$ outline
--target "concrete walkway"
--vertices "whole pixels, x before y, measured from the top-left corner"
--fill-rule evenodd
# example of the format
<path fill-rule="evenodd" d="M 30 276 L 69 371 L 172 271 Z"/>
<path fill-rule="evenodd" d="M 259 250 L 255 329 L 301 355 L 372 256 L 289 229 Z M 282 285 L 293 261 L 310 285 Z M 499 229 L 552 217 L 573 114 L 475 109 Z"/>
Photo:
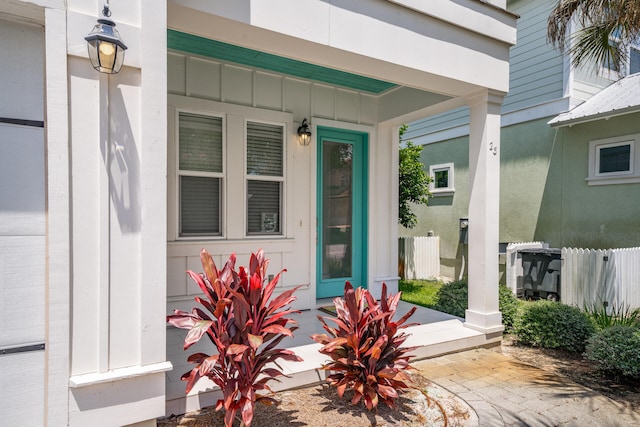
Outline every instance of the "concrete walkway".
<path fill-rule="evenodd" d="M 476 349 L 412 363 L 425 377 L 452 392 L 467 402 L 477 413 L 480 426 L 498 427 L 503 426 L 562 426 L 591 427 L 640 426 L 640 413 L 632 411 L 624 406 L 589 389 L 561 377 L 520 362 L 494 350 Z"/>

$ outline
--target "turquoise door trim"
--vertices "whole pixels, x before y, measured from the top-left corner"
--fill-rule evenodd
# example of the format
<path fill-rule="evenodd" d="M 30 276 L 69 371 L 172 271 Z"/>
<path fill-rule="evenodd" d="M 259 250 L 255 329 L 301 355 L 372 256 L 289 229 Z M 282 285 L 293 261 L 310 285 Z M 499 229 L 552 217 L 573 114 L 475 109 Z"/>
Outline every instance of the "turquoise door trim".
<path fill-rule="evenodd" d="M 316 288 L 316 298 L 327 298 L 343 295 L 345 281 L 349 281 L 355 286 L 367 287 L 368 251 L 368 133 L 325 127 L 317 127 L 317 209 Z M 328 224 L 331 208 L 326 205 L 326 201 L 335 197 L 342 198 L 342 193 L 334 196 L 325 195 L 327 177 L 325 173 L 327 170 L 325 149 L 350 153 L 351 175 L 346 177 L 333 177 L 334 181 L 331 187 L 334 194 L 340 191 L 335 189 L 340 179 L 351 184 L 350 224 L 343 228 L 334 221 Z M 333 248 L 338 248 L 338 252 L 345 251 L 346 257 L 350 262 L 350 269 L 340 271 L 341 267 L 335 268 L 336 259 L 331 259 Z M 340 237 L 335 236 L 340 228 L 342 233 L 350 235 L 343 244 L 334 245 L 329 243 L 340 242 Z M 345 233 L 345 228 L 349 228 L 349 232 Z"/>

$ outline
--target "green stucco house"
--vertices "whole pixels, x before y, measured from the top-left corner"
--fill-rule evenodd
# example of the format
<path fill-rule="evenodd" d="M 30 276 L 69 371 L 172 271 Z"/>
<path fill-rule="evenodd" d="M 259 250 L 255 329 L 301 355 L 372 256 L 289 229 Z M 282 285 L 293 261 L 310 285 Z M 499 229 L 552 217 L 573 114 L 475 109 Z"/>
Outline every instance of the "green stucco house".
<path fill-rule="evenodd" d="M 612 248 L 640 246 L 640 141 L 640 76 L 632 74 L 640 71 L 640 51 L 631 47 L 629 63 L 617 70 L 600 67 L 571 68 L 567 57 L 546 43 L 546 22 L 554 2 L 538 0 L 515 0 L 508 2 L 508 9 L 519 16 L 517 27 L 518 43 L 510 49 L 510 87 L 501 109 L 501 176 L 494 189 L 500 193 L 499 231 L 501 251 L 511 242 L 545 241 L 552 247 Z M 419 222 L 413 230 L 400 229 L 400 237 L 423 236 L 430 232 L 440 237 L 441 275 L 453 278 L 466 276 L 468 249 L 460 235 L 460 219 L 468 217 L 469 182 L 473 181 L 468 162 L 469 117 L 467 107 L 412 122 L 404 137 L 424 146 L 422 157 L 425 169 L 435 178 L 428 207 L 417 207 Z M 469 219 L 469 229 L 480 226 Z"/>

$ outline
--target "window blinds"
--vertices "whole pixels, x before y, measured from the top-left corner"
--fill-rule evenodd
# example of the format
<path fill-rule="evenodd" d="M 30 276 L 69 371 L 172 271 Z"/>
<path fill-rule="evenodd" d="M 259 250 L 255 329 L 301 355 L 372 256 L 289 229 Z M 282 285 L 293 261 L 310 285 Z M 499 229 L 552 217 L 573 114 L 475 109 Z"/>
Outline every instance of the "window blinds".
<path fill-rule="evenodd" d="M 222 172 L 222 118 L 218 117 L 203 116 L 186 113 L 179 113 L 179 166 L 180 170 L 207 172 Z"/>
<path fill-rule="evenodd" d="M 221 192 L 222 180 L 220 176 L 223 171 L 222 118 L 181 112 L 179 116 L 179 132 L 180 216 L 180 236 L 199 235 L 221 235 Z M 199 172 L 199 176 L 188 176 L 194 172 Z M 201 176 L 203 172 L 211 176 Z"/>
<path fill-rule="evenodd" d="M 247 122 L 247 175 L 251 176 L 247 183 L 247 234 L 281 234 L 282 180 L 274 180 L 275 177 L 283 178 L 284 127 L 280 125 Z M 270 177 L 264 180 L 259 177 Z"/>
<path fill-rule="evenodd" d="M 180 201 L 181 235 L 220 235 L 220 187 L 221 179 L 217 178 L 184 176 L 180 176 Z"/>
<path fill-rule="evenodd" d="M 247 175 L 283 176 L 283 127 L 279 125 L 275 125 L 251 122 L 247 122 Z"/>
<path fill-rule="evenodd" d="M 272 181 L 259 181 L 249 180 L 247 184 L 247 194 L 248 216 L 247 220 L 248 226 L 247 233 L 254 234 L 280 233 L 281 189 L 281 183 Z"/>

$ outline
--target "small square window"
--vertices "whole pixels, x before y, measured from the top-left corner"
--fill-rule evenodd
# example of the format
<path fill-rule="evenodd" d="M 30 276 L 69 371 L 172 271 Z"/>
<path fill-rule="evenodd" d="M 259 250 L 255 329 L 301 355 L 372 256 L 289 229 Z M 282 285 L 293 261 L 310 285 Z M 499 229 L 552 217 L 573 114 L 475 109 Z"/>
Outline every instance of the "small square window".
<path fill-rule="evenodd" d="M 444 164 L 439 164 L 430 166 L 429 174 L 433 180 L 430 184 L 430 190 L 433 196 L 445 196 L 452 195 L 454 191 L 454 167 L 453 163 L 448 163 Z"/>
<path fill-rule="evenodd" d="M 434 174 L 434 187 L 437 189 L 448 188 L 449 186 L 448 181 L 449 183 L 449 169 L 443 169 L 439 170 L 436 170 Z"/>
<path fill-rule="evenodd" d="M 627 135 L 627 136 L 611 138 L 601 140 L 591 141 L 589 147 L 589 173 L 587 180 L 589 185 L 619 184 L 636 182 L 640 182 L 640 175 L 637 170 L 638 158 L 636 147 L 640 135 Z"/>
<path fill-rule="evenodd" d="M 631 160 L 630 156 L 631 152 L 631 143 L 624 143 L 619 145 L 605 145 L 597 147 L 598 155 L 598 174 L 617 173 L 627 173 L 631 172 L 630 166 Z"/>

